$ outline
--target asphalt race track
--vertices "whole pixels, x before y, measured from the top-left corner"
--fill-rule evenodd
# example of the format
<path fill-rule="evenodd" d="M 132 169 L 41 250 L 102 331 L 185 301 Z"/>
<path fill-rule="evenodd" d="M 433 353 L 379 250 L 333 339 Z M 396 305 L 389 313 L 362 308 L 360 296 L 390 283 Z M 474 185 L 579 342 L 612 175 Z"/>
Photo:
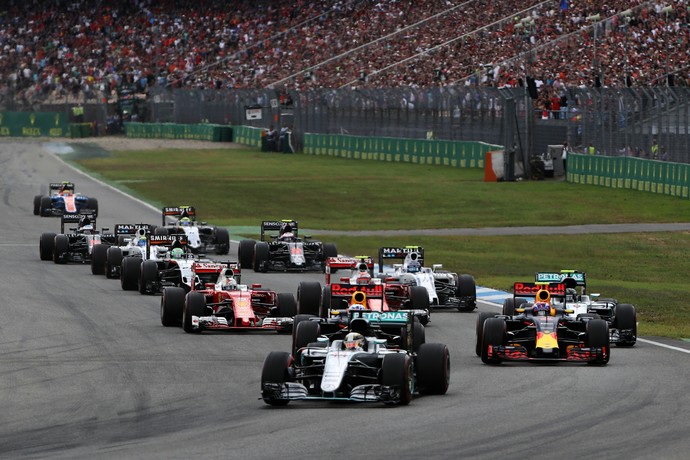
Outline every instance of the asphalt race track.
<path fill-rule="evenodd" d="M 99 227 L 132 222 L 159 223 L 160 213 L 80 174 L 41 149 L 41 143 L 0 142 L 2 198 L 0 205 L 0 275 L 2 292 L 0 338 L 0 458 L 166 458 L 308 459 L 337 458 L 471 458 L 686 459 L 690 450 L 690 401 L 686 393 L 690 374 L 690 354 L 643 341 L 632 349 L 613 349 L 610 366 L 504 364 L 497 367 L 484 366 L 474 352 L 476 313 L 433 313 L 426 341 L 447 343 L 452 357 L 451 385 L 447 395 L 415 398 L 409 407 L 295 402 L 284 408 L 271 408 L 259 400 L 261 366 L 269 350 L 289 350 L 290 336 L 266 334 L 186 334 L 180 329 L 162 327 L 159 316 L 160 297 L 122 291 L 118 281 L 91 274 L 89 265 L 57 265 L 39 260 L 38 244 L 41 232 L 59 230 L 59 219 L 33 216 L 31 199 L 52 181 L 73 180 L 79 192 L 98 198 L 100 207 Z M 323 280 L 323 275 L 275 274 L 258 275 L 245 269 L 242 282 L 259 282 L 279 292 L 296 292 L 299 280 Z M 668 341 L 671 345 L 688 350 L 688 343 Z M 487 304 L 479 308 L 498 310 Z"/>

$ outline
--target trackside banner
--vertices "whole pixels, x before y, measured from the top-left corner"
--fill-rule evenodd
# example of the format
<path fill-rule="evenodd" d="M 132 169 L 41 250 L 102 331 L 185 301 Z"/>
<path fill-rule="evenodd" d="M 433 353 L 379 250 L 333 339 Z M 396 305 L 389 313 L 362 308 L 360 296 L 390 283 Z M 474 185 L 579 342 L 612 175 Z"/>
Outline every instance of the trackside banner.
<path fill-rule="evenodd" d="M 484 168 L 485 152 L 503 147 L 480 142 L 464 141 L 431 140 L 367 137 L 333 134 L 319 134 L 305 133 L 303 150 L 305 154 L 321 155 L 352 159 L 373 160 L 395 162 L 404 162 L 429 165 L 441 165 L 462 168 Z"/>
<path fill-rule="evenodd" d="M 636 190 L 669 195 L 684 198 L 690 198 L 690 164 L 651 160 L 632 157 L 612 157 L 596 155 L 573 154 L 568 156 L 567 181 L 580 184 L 595 185 Z"/>
<path fill-rule="evenodd" d="M 69 122 L 67 113 L 53 112 L 0 112 L 0 137 L 66 137 L 69 132 Z"/>

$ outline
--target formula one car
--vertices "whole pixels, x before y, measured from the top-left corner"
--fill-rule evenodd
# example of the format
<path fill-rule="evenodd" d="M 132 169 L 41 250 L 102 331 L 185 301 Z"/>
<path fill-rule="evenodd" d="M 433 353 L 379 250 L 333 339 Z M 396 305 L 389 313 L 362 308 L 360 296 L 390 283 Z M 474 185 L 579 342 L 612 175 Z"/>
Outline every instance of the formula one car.
<path fill-rule="evenodd" d="M 230 240 L 229 233 L 227 229 L 209 225 L 205 221 L 197 222 L 195 208 L 191 206 L 180 206 L 176 207 L 164 207 L 162 210 L 162 226 L 155 229 L 154 233 L 157 235 L 165 235 L 170 234 L 181 235 L 185 235 L 187 239 L 189 249 L 195 253 L 207 253 L 212 252 L 219 255 L 223 255 L 228 254 L 230 246 Z M 172 222 L 168 221 L 171 217 L 175 220 Z"/>
<path fill-rule="evenodd" d="M 512 316 L 505 315 L 479 314 L 477 324 L 477 350 L 483 362 L 487 364 L 499 364 L 505 360 L 553 362 L 564 361 L 603 365 L 608 364 L 610 357 L 609 325 L 604 320 L 590 317 L 573 317 L 566 298 L 566 285 L 562 283 L 541 283 L 525 282 L 514 284 L 513 304 L 520 303 Z M 551 299 L 559 297 L 557 302 Z"/>
<path fill-rule="evenodd" d="M 430 320 L 429 298 L 426 288 L 409 283 L 401 283 L 372 277 L 374 265 L 371 258 L 364 256 L 350 257 L 330 257 L 326 259 L 326 286 L 321 290 L 320 283 L 306 281 L 300 283 L 298 290 L 298 313 L 312 314 L 342 323 L 342 316 L 354 305 L 359 305 L 368 310 L 383 312 L 404 310 L 409 312 L 425 326 Z M 331 274 L 337 270 L 343 276 L 335 283 Z"/>
<path fill-rule="evenodd" d="M 103 274 L 108 278 L 120 278 L 121 268 L 123 257 L 135 257 L 141 259 L 147 259 L 147 240 L 155 226 L 143 224 L 116 224 L 114 227 L 114 233 L 117 239 L 117 245 L 110 245 L 98 244 L 93 247 L 93 256 L 91 260 L 91 270 L 94 275 Z"/>
<path fill-rule="evenodd" d="M 630 304 L 618 303 L 617 299 L 600 297 L 599 293 L 588 294 L 586 287 L 586 273 L 575 270 L 562 270 L 558 272 L 537 272 L 534 279 L 538 282 L 561 282 L 566 284 L 566 290 L 568 306 L 576 317 L 582 317 L 587 316 L 604 319 L 609 325 L 610 341 L 619 347 L 632 347 L 636 344 L 637 326 L 636 311 L 634 306 Z"/>
<path fill-rule="evenodd" d="M 181 326 L 186 333 L 199 333 L 205 330 L 218 331 L 264 331 L 287 332 L 291 331 L 296 308 L 295 298 L 292 293 L 276 293 L 257 284 L 249 286 L 240 284 L 240 269 L 238 263 L 194 262 L 191 267 L 191 272 L 196 281 L 189 292 L 179 287 L 165 287 L 161 301 L 161 321 L 164 326 Z"/>
<path fill-rule="evenodd" d="M 52 260 L 57 264 L 63 264 L 68 262 L 85 263 L 90 262 L 94 246 L 100 244 L 109 245 L 115 243 L 116 239 L 115 234 L 105 233 L 110 229 L 102 228 L 100 232 L 96 230 L 96 216 L 90 212 L 85 214 L 62 214 L 61 219 L 61 234 L 47 232 L 42 234 L 40 238 L 39 250 L 41 260 Z M 65 234 L 65 224 L 78 223 L 78 227 L 69 227 L 70 233 Z"/>
<path fill-rule="evenodd" d="M 385 247 L 379 249 L 379 269 L 382 273 L 381 277 L 390 282 L 396 282 L 425 287 L 429 296 L 430 305 L 432 309 L 447 308 L 455 308 L 460 311 L 473 311 L 476 307 L 476 286 L 474 278 L 467 274 L 460 275 L 443 269 L 442 264 L 435 264 L 430 268 L 424 266 L 424 249 L 419 246 L 407 246 L 403 247 Z M 391 260 L 402 260 L 403 264 L 393 264 L 393 272 L 384 272 L 384 262 Z"/>
<path fill-rule="evenodd" d="M 192 264 L 196 262 L 212 262 L 207 259 L 200 259 L 187 248 L 187 241 L 184 235 L 151 235 L 147 240 L 147 251 L 148 257 L 145 261 L 136 257 L 127 257 L 122 259 L 121 278 L 121 283 L 123 290 L 133 290 L 138 289 L 140 293 L 150 295 L 162 292 L 163 288 L 169 286 L 183 287 L 186 291 L 190 291 L 195 280 L 191 270 Z"/>
<path fill-rule="evenodd" d="M 281 221 L 263 221 L 261 225 L 261 232 L 260 241 L 248 240 L 241 240 L 238 251 L 238 259 L 242 267 L 253 267 L 255 272 L 278 271 L 325 271 L 325 258 L 338 256 L 335 244 L 312 240 L 310 235 L 299 238 L 298 233 L 298 223 L 293 220 L 283 220 Z M 280 231 L 277 235 L 270 236 L 270 241 L 267 241 L 266 231 Z"/>
<path fill-rule="evenodd" d="M 449 385 L 450 367 L 449 351 L 446 345 L 438 343 L 426 343 L 423 338 L 424 328 L 406 312 L 377 312 L 352 310 L 350 314 L 350 320 L 346 328 L 333 328 L 331 324 L 314 317 L 299 315 L 295 317 L 292 352 L 271 352 L 264 361 L 261 379 L 261 396 L 265 403 L 275 406 L 285 406 L 292 400 L 318 400 L 372 402 L 405 405 L 409 404 L 414 394 L 445 394 Z M 397 331 L 396 335 L 385 332 L 381 326 Z"/>
<path fill-rule="evenodd" d="M 83 212 L 87 212 L 95 216 L 98 216 L 98 203 L 97 199 L 84 196 L 80 194 L 75 194 L 75 185 L 71 182 L 49 183 L 49 191 L 47 196 L 39 195 L 34 196 L 33 205 L 33 214 L 45 217 L 50 216 L 59 216 L 66 213 L 71 214 L 78 214 Z"/>

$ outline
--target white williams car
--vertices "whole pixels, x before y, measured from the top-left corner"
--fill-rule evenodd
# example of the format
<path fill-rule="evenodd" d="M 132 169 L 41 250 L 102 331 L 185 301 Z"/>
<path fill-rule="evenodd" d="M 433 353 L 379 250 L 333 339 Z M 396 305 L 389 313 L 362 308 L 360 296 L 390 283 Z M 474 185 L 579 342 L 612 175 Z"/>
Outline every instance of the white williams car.
<path fill-rule="evenodd" d="M 461 311 L 473 311 L 476 307 L 476 286 L 474 278 L 467 274 L 460 275 L 443 269 L 442 264 L 435 264 L 430 268 L 424 266 L 424 249 L 419 246 L 406 246 L 404 247 L 384 247 L 379 249 L 379 270 L 382 272 L 380 276 L 388 283 L 393 283 L 397 282 L 425 287 L 428 293 L 431 308 L 455 308 Z M 402 263 L 394 264 L 392 271 L 384 270 L 386 261 L 402 259 Z"/>
<path fill-rule="evenodd" d="M 93 274 L 104 274 L 108 278 L 120 278 L 121 267 L 123 258 L 130 257 L 135 257 L 141 259 L 147 259 L 147 241 L 154 226 L 147 224 L 116 224 L 114 230 L 117 240 L 117 245 L 104 245 L 102 244 L 94 246 L 91 262 L 91 269 Z"/>

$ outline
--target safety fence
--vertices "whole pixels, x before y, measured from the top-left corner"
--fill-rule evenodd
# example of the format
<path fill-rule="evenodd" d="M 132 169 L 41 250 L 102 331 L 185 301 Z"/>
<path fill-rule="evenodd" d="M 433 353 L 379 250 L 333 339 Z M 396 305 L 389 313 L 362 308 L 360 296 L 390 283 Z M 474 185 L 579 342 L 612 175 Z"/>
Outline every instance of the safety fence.
<path fill-rule="evenodd" d="M 503 147 L 480 142 L 460 141 L 426 140 L 355 136 L 347 135 L 306 133 L 304 137 L 303 153 L 307 154 L 329 156 L 342 158 L 396 162 L 404 162 L 431 165 L 439 165 L 463 168 L 484 168 L 485 152 Z"/>
<path fill-rule="evenodd" d="M 573 183 L 630 189 L 686 198 L 690 198 L 690 164 L 659 161 L 630 157 L 615 157 L 595 155 L 569 154 L 567 162 L 567 180 Z"/>
<path fill-rule="evenodd" d="M 125 123 L 125 133 L 126 137 L 139 138 L 180 139 L 219 142 L 233 142 L 233 128 L 229 126 L 209 124 L 196 124 L 192 125 L 188 124 L 158 123 Z"/>
<path fill-rule="evenodd" d="M 0 113 L 0 137 L 66 137 L 69 132 L 68 114 L 57 112 L 12 112 L 4 111 Z"/>

